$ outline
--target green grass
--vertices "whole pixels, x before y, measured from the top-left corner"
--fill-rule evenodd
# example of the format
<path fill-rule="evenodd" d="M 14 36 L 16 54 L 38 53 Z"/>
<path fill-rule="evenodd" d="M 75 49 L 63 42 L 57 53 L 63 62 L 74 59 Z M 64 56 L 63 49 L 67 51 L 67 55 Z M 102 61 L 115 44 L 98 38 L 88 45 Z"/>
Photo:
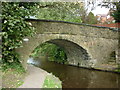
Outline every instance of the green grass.
<path fill-rule="evenodd" d="M 5 66 L 7 67 L 2 68 L 2 88 L 16 88 L 23 84 L 24 82 L 23 83 L 23 78 L 24 78 L 26 73 L 24 69 L 21 65 L 17 63 L 14 63 L 10 65 Z"/>
<path fill-rule="evenodd" d="M 9 70 L 10 69 L 14 69 L 16 71 L 14 72 L 21 73 L 19 74 L 25 73 L 25 69 L 22 67 L 21 63 L 17 62 L 13 63 L 10 64 L 6 63 L 6 64 L 2 66 L 1 70 L 3 71 L 1 72 L 5 72 Z"/>
<path fill-rule="evenodd" d="M 51 74 L 51 75 L 46 76 L 46 78 L 43 85 L 43 88 L 62 88 L 61 81 L 57 78 Z"/>

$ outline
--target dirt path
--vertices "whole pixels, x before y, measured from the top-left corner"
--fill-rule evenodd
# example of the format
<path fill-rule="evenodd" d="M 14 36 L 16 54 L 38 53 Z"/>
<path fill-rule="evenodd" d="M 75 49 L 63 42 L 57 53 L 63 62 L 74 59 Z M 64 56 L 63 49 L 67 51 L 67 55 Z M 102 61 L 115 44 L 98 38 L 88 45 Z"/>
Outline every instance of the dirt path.
<path fill-rule="evenodd" d="M 20 88 L 42 88 L 42 86 L 46 77 L 48 73 L 45 71 L 32 65 L 28 65 L 28 77 L 27 75 L 24 81 L 24 84 L 19 87 Z"/>

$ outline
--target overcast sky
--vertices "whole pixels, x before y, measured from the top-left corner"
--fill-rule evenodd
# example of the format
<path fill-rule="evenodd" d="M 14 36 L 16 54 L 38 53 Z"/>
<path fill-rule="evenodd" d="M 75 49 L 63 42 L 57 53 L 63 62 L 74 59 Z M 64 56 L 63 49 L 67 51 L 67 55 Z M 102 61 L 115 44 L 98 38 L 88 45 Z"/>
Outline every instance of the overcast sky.
<path fill-rule="evenodd" d="M 85 6 L 88 11 L 88 14 L 90 12 L 92 8 L 94 9 L 92 11 L 96 17 L 97 14 L 107 14 L 109 11 L 109 9 L 104 7 L 98 6 L 98 4 L 101 4 L 103 0 L 82 0 L 85 1 Z M 87 3 L 92 1 L 94 1 L 94 8 L 93 8 L 93 4 L 89 4 Z"/>
<path fill-rule="evenodd" d="M 109 9 L 104 7 L 101 8 L 100 6 L 97 7 L 95 7 L 97 8 L 92 11 L 96 17 L 97 14 L 107 14 L 109 11 Z"/>

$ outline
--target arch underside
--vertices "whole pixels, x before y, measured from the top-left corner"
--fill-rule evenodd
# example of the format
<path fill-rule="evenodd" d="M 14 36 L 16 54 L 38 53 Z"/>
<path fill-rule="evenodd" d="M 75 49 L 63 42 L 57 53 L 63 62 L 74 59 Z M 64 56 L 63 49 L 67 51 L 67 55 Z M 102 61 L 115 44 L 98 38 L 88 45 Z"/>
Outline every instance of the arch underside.
<path fill-rule="evenodd" d="M 46 42 L 55 44 L 60 47 L 64 49 L 67 56 L 67 58 L 68 64 L 73 65 L 79 66 L 77 65 L 82 66 L 86 66 L 86 63 L 87 65 L 90 59 L 90 57 L 86 50 L 80 46 L 70 41 L 62 39 L 54 39 Z"/>

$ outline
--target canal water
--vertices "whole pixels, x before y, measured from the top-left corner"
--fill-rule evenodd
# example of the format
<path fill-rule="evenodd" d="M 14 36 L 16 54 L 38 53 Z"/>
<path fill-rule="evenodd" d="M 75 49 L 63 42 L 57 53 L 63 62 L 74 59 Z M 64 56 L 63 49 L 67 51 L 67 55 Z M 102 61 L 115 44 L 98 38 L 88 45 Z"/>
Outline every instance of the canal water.
<path fill-rule="evenodd" d="M 62 87 L 65 88 L 120 88 L 120 74 L 113 73 L 109 72 L 98 71 L 85 69 L 71 66 L 60 64 L 53 62 L 52 62 L 45 60 L 42 56 L 41 58 L 37 59 L 39 58 L 33 59 L 34 58 L 29 58 L 28 63 L 31 63 L 38 67 L 43 69 L 47 71 L 48 72 L 52 73 L 62 81 Z"/>

